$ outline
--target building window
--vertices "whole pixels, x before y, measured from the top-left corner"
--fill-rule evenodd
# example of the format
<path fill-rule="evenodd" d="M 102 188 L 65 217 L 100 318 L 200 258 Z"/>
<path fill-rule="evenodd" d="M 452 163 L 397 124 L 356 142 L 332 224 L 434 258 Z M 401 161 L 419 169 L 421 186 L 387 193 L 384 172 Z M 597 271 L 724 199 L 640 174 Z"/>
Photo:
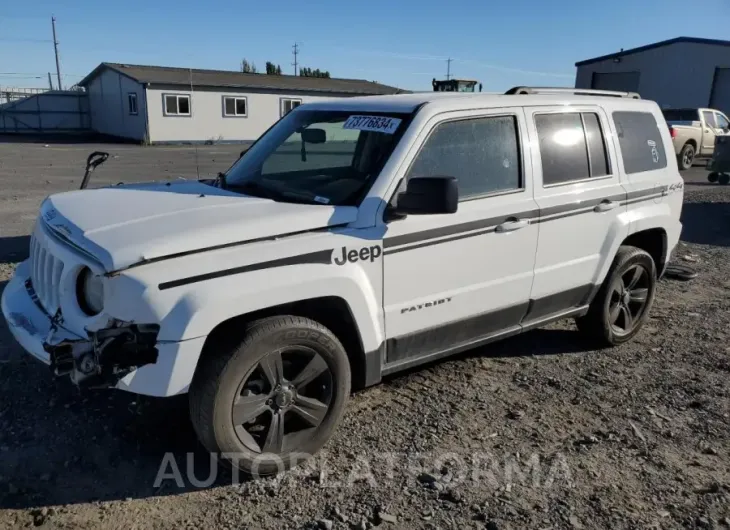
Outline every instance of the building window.
<path fill-rule="evenodd" d="M 223 113 L 225 117 L 247 117 L 247 98 L 243 97 L 223 96 Z"/>
<path fill-rule="evenodd" d="M 609 175 L 609 165 L 604 136 L 597 113 L 573 113 L 536 114 L 535 125 L 537 130 L 542 164 L 543 185 L 546 186 L 565 183 Z"/>
<path fill-rule="evenodd" d="M 168 94 L 163 94 L 164 110 L 164 115 L 169 116 L 191 116 L 190 95 Z"/>
<path fill-rule="evenodd" d="M 438 125 L 429 136 L 407 173 L 406 178 L 447 175 L 458 178 L 459 200 L 468 200 L 495 193 L 518 190 L 522 188 L 521 165 L 517 120 L 515 116 L 496 116 L 445 122 Z"/>
<path fill-rule="evenodd" d="M 135 93 L 129 93 L 128 96 L 128 110 L 130 115 L 137 115 L 138 113 L 137 94 Z"/>
<path fill-rule="evenodd" d="M 279 101 L 281 101 L 281 115 L 282 117 L 289 113 L 292 110 L 301 104 L 303 100 L 299 99 L 283 98 Z"/>
<path fill-rule="evenodd" d="M 619 144 L 622 154 L 625 174 L 631 174 L 660 169 L 667 167 L 667 162 L 663 139 L 656 119 L 653 114 L 647 112 L 617 111 L 612 114 L 618 135 Z"/>

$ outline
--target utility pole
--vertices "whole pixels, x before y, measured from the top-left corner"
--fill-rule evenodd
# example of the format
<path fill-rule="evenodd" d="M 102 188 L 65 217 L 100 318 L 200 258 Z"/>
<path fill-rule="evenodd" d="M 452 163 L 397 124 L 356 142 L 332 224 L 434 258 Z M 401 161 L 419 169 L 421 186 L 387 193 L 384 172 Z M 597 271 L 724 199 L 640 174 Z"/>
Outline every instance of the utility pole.
<path fill-rule="evenodd" d="M 293 46 L 293 50 L 294 62 L 292 63 L 294 67 L 294 75 L 297 76 L 298 74 L 298 60 L 299 48 L 297 43 L 295 42 Z"/>
<path fill-rule="evenodd" d="M 53 90 L 53 85 L 52 81 L 51 74 L 52 73 L 48 72 L 48 76 L 49 88 L 51 90 Z"/>
<path fill-rule="evenodd" d="M 53 40 L 55 56 L 56 68 L 57 73 L 58 89 L 62 90 L 61 78 L 60 67 L 58 52 L 58 42 L 56 36 L 56 31 L 55 24 L 56 20 L 55 17 L 52 17 L 52 24 Z"/>
<path fill-rule="evenodd" d="M 446 62 L 447 62 L 447 69 L 446 80 L 450 80 L 451 76 L 450 71 L 451 62 L 454 60 L 450 58 L 448 58 Z"/>

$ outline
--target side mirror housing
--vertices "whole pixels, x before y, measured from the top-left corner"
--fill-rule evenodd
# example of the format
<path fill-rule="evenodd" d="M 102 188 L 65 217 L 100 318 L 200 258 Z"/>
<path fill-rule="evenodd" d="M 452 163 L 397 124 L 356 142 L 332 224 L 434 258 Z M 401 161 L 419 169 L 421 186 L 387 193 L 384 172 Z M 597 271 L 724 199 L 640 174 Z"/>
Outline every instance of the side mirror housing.
<path fill-rule="evenodd" d="M 432 177 L 415 177 L 408 180 L 406 191 L 399 194 L 397 198 L 397 204 L 394 209 L 397 214 L 404 215 L 420 215 L 451 214 L 456 213 L 458 206 L 458 186 L 456 177 L 440 176 Z"/>
<path fill-rule="evenodd" d="M 304 129 L 301 133 L 303 142 L 311 144 L 322 144 L 326 142 L 326 130 L 317 128 L 313 128 L 311 129 Z"/>

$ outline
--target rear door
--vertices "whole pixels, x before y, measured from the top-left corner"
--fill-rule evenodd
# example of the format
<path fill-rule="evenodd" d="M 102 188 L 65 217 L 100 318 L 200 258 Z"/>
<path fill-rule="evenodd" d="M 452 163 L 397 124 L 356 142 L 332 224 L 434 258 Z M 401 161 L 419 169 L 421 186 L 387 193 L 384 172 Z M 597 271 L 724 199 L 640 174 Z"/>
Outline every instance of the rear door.
<path fill-rule="evenodd" d="M 585 304 L 600 281 L 600 271 L 605 262 L 609 246 L 616 238 L 623 239 L 627 230 L 618 219 L 626 210 L 626 193 L 616 169 L 614 146 L 608 141 L 608 117 L 602 108 L 595 106 L 576 106 L 568 109 L 552 107 L 535 107 L 528 109 L 533 151 L 535 197 L 540 209 L 540 226 L 531 309 L 525 320 L 529 323 L 554 316 Z"/>

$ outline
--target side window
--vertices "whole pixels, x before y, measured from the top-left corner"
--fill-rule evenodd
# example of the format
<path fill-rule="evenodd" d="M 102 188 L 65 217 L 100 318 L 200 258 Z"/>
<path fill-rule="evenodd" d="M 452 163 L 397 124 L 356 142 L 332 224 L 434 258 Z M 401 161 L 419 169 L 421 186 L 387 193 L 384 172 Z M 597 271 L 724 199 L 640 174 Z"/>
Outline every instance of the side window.
<path fill-rule="evenodd" d="M 730 122 L 728 122 L 728 120 L 723 114 L 719 113 L 715 113 L 716 118 L 717 122 L 717 127 L 720 129 L 727 130 L 730 126 Z"/>
<path fill-rule="evenodd" d="M 715 118 L 715 114 L 711 111 L 702 111 L 703 118 L 707 126 L 713 128 L 717 128 L 717 124 Z"/>
<path fill-rule="evenodd" d="M 406 177 L 452 176 L 457 178 L 460 201 L 496 192 L 522 189 L 521 163 L 516 116 L 496 116 L 444 122 L 438 125 L 431 133 L 408 171 Z"/>
<path fill-rule="evenodd" d="M 128 95 L 128 111 L 130 115 L 138 115 L 137 94 L 131 91 Z"/>
<path fill-rule="evenodd" d="M 588 148 L 589 158 L 591 169 L 591 177 L 598 177 L 611 174 L 609 165 L 604 134 L 597 114 L 591 113 L 582 113 Z"/>
<path fill-rule="evenodd" d="M 623 159 L 624 170 L 626 174 L 631 174 L 664 168 L 668 165 L 662 137 L 657 122 L 653 114 L 646 112 L 638 112 L 618 111 L 613 113 L 613 117 L 617 132 Z"/>

